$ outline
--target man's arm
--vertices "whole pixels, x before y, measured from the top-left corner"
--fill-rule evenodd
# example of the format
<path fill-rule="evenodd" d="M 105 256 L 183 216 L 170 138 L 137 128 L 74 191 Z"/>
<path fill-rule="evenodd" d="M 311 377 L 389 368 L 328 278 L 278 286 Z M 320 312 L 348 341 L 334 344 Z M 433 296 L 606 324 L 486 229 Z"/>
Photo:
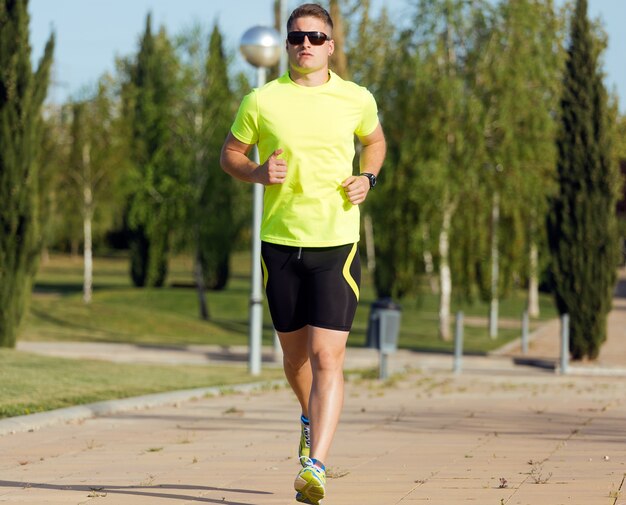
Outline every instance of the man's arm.
<path fill-rule="evenodd" d="M 287 174 L 287 165 L 285 160 L 277 158 L 283 152 L 280 148 L 272 154 L 265 163 L 259 165 L 248 158 L 248 154 L 253 146 L 239 141 L 230 131 L 221 150 L 220 164 L 223 170 L 235 178 L 248 182 L 259 183 L 266 185 L 275 184 L 280 184 L 284 182 Z"/>
<path fill-rule="evenodd" d="M 377 176 L 383 164 L 386 153 L 386 143 L 382 127 L 379 123 L 375 130 L 370 134 L 359 139 L 363 145 L 360 156 L 360 171 L 371 173 Z"/>
<path fill-rule="evenodd" d="M 362 148 L 360 156 L 360 173 L 371 173 L 377 176 L 383 164 L 386 152 L 386 142 L 380 122 L 371 134 L 358 138 L 362 144 Z M 351 176 L 344 181 L 342 185 L 349 200 L 353 205 L 357 205 L 361 203 L 365 200 L 370 189 L 369 181 L 366 177 L 360 176 Z"/>

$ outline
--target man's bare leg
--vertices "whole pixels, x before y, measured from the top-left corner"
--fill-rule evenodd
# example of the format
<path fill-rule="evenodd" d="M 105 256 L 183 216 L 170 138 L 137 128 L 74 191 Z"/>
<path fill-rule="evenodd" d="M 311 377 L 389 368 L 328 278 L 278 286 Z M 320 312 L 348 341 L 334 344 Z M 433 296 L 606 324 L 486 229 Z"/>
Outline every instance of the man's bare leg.
<path fill-rule="evenodd" d="M 325 463 L 339 421 L 344 399 L 344 391 L 343 368 L 346 344 L 349 332 L 332 330 L 309 326 L 309 356 L 312 373 L 312 384 L 309 402 L 309 417 L 311 428 L 311 448 L 310 457 Z"/>
<path fill-rule="evenodd" d="M 312 372 L 309 357 L 309 327 L 307 326 L 292 332 L 277 332 L 283 351 L 283 364 L 286 377 L 301 406 L 302 412 L 308 419 L 309 415 L 309 400 L 311 392 L 312 382 Z"/>

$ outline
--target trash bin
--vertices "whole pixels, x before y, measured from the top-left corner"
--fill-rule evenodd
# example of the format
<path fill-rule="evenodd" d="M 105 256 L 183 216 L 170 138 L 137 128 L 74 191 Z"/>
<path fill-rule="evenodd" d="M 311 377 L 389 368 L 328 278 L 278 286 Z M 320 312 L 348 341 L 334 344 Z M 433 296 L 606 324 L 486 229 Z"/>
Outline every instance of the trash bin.
<path fill-rule="evenodd" d="M 382 353 L 392 353 L 396 351 L 400 326 L 401 316 L 401 306 L 389 298 L 383 298 L 372 303 L 368 322 L 366 347 L 379 349 Z"/>

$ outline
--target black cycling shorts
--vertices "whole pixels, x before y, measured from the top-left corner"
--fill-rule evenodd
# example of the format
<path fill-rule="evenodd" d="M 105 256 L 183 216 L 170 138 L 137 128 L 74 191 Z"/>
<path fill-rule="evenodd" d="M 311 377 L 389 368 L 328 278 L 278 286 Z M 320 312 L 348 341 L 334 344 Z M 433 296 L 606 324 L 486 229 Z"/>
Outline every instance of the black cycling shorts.
<path fill-rule="evenodd" d="M 333 247 L 311 248 L 286 246 L 263 242 L 261 251 L 264 282 L 270 311 L 275 329 L 281 332 L 291 332 L 302 328 L 307 325 L 342 331 L 350 331 L 358 302 L 361 277 L 360 261 L 357 243 Z"/>

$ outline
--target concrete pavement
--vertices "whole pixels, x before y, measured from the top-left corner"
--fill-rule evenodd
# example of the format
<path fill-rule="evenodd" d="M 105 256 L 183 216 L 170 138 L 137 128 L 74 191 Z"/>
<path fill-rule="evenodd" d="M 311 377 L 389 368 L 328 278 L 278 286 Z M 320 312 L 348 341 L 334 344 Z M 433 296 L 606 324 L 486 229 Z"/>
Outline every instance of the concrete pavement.
<path fill-rule="evenodd" d="M 626 347 L 626 306 L 619 292 L 609 322 L 608 349 L 599 364 L 582 364 L 584 375 L 558 375 L 546 369 L 514 365 L 515 349 L 501 356 L 464 357 L 463 375 L 451 374 L 452 357 L 402 352 L 393 357 L 392 368 L 405 371 L 386 381 L 350 376 L 346 386 L 345 409 L 329 461 L 328 497 L 323 505 L 466 504 L 503 505 L 626 505 L 626 382 L 622 376 L 597 374 L 595 368 L 626 368 L 623 351 Z M 82 417 L 0 437 L 0 504 L 188 504 L 273 505 L 293 503 L 292 481 L 297 472 L 298 406 L 287 387 L 276 386 L 184 400 L 156 402 L 149 408 L 130 408 L 93 418 Z M 535 334 L 531 351 L 536 356 L 554 360 L 553 343 L 558 341 L 558 331 Z M 348 366 L 366 366 L 377 360 L 375 351 L 349 349 Z"/>
<path fill-rule="evenodd" d="M 348 380 L 344 413 L 329 462 L 328 498 L 322 503 L 330 505 L 385 505 L 421 503 L 444 505 L 475 503 L 482 505 L 626 505 L 624 478 L 626 474 L 626 382 L 614 377 L 564 377 L 530 369 L 516 369 L 454 375 L 447 372 L 410 372 L 385 382 L 355 378 Z M 52 426 L 36 431 L 0 437 L 0 503 L 43 504 L 177 504 L 210 503 L 237 505 L 273 505 L 293 503 L 292 481 L 297 471 L 298 408 L 289 390 L 284 388 L 226 395 Z"/>

